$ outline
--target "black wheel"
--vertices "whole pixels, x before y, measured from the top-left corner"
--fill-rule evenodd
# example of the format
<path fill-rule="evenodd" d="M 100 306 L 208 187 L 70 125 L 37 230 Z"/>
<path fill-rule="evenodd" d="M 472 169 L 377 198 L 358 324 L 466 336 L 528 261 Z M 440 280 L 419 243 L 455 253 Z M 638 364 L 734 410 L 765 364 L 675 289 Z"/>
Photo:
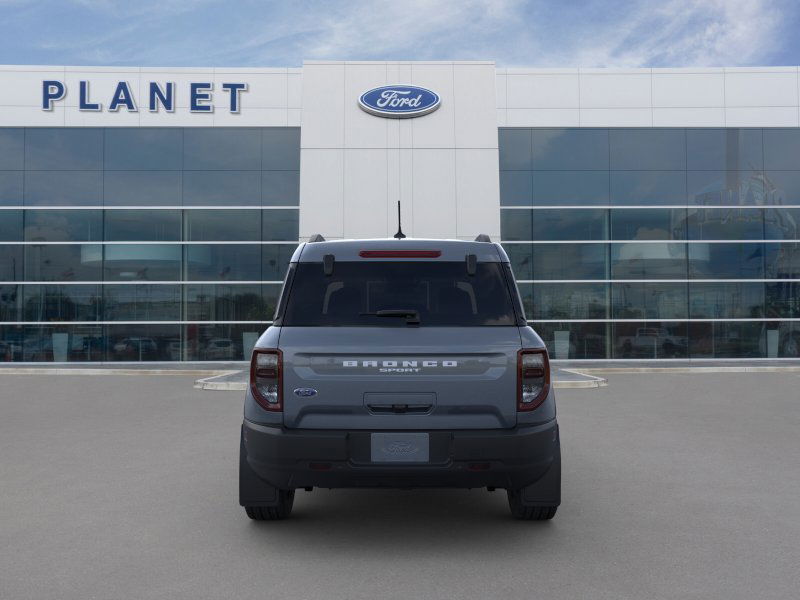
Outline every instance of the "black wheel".
<path fill-rule="evenodd" d="M 521 520 L 532 520 L 539 521 L 552 519 L 555 515 L 557 511 L 558 506 L 528 506 L 522 503 L 522 490 L 507 490 L 509 505 L 510 510 L 514 518 Z"/>
<path fill-rule="evenodd" d="M 278 502 L 276 506 L 245 506 L 246 513 L 249 518 L 257 521 L 280 520 L 288 518 L 291 513 L 295 494 L 295 490 L 278 490 Z"/>

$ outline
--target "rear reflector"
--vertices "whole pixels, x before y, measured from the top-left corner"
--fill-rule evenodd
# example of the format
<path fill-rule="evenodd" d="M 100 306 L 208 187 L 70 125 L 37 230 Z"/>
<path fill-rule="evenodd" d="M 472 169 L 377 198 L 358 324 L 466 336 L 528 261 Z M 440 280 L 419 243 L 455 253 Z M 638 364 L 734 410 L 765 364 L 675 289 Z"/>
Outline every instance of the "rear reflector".
<path fill-rule="evenodd" d="M 441 251 L 437 250 L 363 250 L 358 253 L 361 258 L 437 258 L 441 256 Z"/>

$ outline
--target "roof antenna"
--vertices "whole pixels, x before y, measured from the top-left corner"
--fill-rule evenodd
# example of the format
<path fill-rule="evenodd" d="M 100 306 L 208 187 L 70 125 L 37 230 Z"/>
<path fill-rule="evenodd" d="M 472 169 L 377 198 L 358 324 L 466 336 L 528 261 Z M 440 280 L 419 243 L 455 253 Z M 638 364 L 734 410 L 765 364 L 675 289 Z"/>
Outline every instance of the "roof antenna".
<path fill-rule="evenodd" d="M 397 239 L 403 239 L 407 236 L 402 232 L 401 221 L 401 211 L 400 202 L 399 199 L 397 203 L 398 215 L 398 231 L 393 237 Z"/>

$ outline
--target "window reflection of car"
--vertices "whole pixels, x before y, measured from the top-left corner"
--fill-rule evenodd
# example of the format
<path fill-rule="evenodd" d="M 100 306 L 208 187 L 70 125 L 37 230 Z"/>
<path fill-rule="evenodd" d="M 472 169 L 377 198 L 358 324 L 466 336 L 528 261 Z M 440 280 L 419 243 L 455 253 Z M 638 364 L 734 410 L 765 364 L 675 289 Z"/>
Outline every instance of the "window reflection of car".
<path fill-rule="evenodd" d="M 5 341 L 0 341 L 0 361 L 6 362 L 10 362 L 15 360 L 17 356 L 21 353 L 21 347 L 18 345 L 11 342 Z"/>
<path fill-rule="evenodd" d="M 146 356 L 151 357 L 157 355 L 157 344 L 152 338 L 144 337 L 127 337 L 119 341 L 113 345 L 113 350 L 115 354 L 122 356 L 137 358 Z"/>
<path fill-rule="evenodd" d="M 235 348 L 232 340 L 228 338 L 212 338 L 207 341 L 205 354 L 207 360 L 229 360 L 234 358 Z"/>
<path fill-rule="evenodd" d="M 666 328 L 650 327 L 639 327 L 634 336 L 622 336 L 617 340 L 623 357 L 637 357 L 641 356 L 656 357 L 666 357 L 685 356 L 685 350 L 688 344 L 687 336 L 673 335 Z"/>
<path fill-rule="evenodd" d="M 177 361 L 181 360 L 181 344 L 180 339 L 168 339 L 167 342 L 166 348 L 168 359 L 171 361 Z"/>

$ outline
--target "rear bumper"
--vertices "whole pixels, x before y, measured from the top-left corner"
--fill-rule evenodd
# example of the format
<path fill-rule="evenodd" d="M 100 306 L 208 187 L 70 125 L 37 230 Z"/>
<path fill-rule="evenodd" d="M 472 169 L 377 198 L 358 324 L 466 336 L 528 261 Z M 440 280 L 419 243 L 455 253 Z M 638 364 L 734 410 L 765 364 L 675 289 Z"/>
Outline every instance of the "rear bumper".
<path fill-rule="evenodd" d="M 560 484 L 560 446 L 558 426 L 555 420 L 543 425 L 502 430 L 478 430 L 430 431 L 430 461 L 423 464 L 400 464 L 371 463 L 370 458 L 370 431 L 298 430 L 256 424 L 245 420 L 242 427 L 242 474 L 241 483 L 242 503 L 255 494 L 259 481 L 281 489 L 293 489 L 307 487 L 389 487 L 393 488 L 442 487 L 468 488 L 493 486 L 498 488 L 519 489 L 544 480 L 552 480 Z"/>

